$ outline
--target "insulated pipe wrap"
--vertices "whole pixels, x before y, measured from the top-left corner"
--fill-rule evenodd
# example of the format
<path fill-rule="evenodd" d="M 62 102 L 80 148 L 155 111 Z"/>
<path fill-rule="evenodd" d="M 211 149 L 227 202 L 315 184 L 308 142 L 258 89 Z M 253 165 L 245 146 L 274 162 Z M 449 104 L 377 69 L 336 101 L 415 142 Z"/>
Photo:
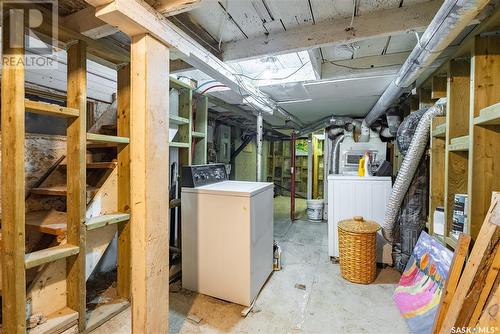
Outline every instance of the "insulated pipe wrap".
<path fill-rule="evenodd" d="M 384 221 L 382 224 L 383 233 L 386 239 L 391 242 L 393 241 L 393 228 L 398 215 L 401 204 L 409 188 L 417 168 L 427 145 L 429 137 L 430 126 L 432 118 L 436 116 L 444 115 L 446 106 L 446 98 L 441 98 L 436 104 L 427 110 L 420 120 L 407 153 L 405 156 L 399 171 L 390 196 L 387 207 Z"/>
<path fill-rule="evenodd" d="M 445 48 L 449 46 L 451 43 L 463 30 L 480 12 L 489 2 L 489 0 L 445 0 L 413 50 L 399 71 L 397 77 L 392 81 L 367 116 L 363 122 L 363 128 L 370 127 L 378 118 L 382 116 L 395 100 L 401 96 L 405 90 L 413 84 L 426 68 L 434 62 Z"/>

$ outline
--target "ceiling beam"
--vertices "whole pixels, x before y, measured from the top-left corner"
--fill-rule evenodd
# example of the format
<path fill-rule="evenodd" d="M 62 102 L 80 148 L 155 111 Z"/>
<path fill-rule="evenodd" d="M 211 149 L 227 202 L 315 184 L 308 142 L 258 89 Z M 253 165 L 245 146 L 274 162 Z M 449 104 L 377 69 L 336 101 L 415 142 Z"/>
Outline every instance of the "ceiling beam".
<path fill-rule="evenodd" d="M 346 29 L 351 24 L 351 18 L 343 18 L 307 26 L 301 26 L 279 33 L 231 42 L 223 43 L 223 61 L 229 61 L 256 58 L 273 55 L 289 53 L 338 44 L 345 44 L 367 39 L 400 34 L 411 31 L 423 31 L 431 21 L 442 3 L 442 0 L 432 0 L 432 1 L 399 8 L 380 10 L 355 17 L 352 29 Z"/>
<path fill-rule="evenodd" d="M 314 73 L 316 79 L 319 80 L 322 78 L 322 72 L 321 74 L 322 68 L 322 62 L 321 55 L 319 49 L 311 49 L 313 50 L 308 50 L 308 54 Z"/>
<path fill-rule="evenodd" d="M 352 77 L 383 73 L 392 73 L 396 74 L 400 67 L 406 60 L 410 53 L 410 51 L 390 54 L 364 57 L 345 60 L 333 61 L 325 61 L 321 66 L 321 73 L 322 79 L 331 79 L 341 77 L 353 76 Z"/>
<path fill-rule="evenodd" d="M 175 15 L 192 10 L 200 6 L 203 0 L 150 0 L 147 2 L 151 2 L 150 5 L 165 16 L 171 16 Z"/>
<path fill-rule="evenodd" d="M 192 65 L 191 65 L 187 63 L 181 59 L 177 59 L 173 60 L 170 60 L 170 67 L 169 65 L 170 73 L 172 74 L 184 71 L 193 69 Z"/>
<path fill-rule="evenodd" d="M 106 23 L 99 19 L 95 15 L 95 8 L 91 6 L 69 15 L 60 18 L 60 23 L 66 27 L 84 35 L 93 39 L 97 39 L 111 35 L 119 31 L 118 29 Z"/>
<path fill-rule="evenodd" d="M 292 115 L 280 109 L 275 101 L 250 84 L 246 79 L 234 73 L 233 69 L 204 48 L 171 22 L 164 18 L 161 14 L 142 2 L 127 0 L 116 0 L 106 5 L 96 8 L 96 16 L 105 22 L 117 27 L 123 32 L 131 36 L 148 33 L 169 47 L 177 49 L 183 60 L 197 68 L 234 91 L 248 97 L 247 101 L 260 110 L 278 114 L 282 117 L 293 122 L 300 127 L 303 123 Z M 86 0 L 90 3 L 95 0 Z"/>
<path fill-rule="evenodd" d="M 200 6 L 204 0 L 145 0 L 146 3 L 165 16 L 170 16 L 179 14 L 196 8 Z M 94 7 L 98 7 L 106 5 L 112 2 L 114 0 L 84 0 L 88 3 Z M 130 1 L 136 1 L 132 0 Z"/>

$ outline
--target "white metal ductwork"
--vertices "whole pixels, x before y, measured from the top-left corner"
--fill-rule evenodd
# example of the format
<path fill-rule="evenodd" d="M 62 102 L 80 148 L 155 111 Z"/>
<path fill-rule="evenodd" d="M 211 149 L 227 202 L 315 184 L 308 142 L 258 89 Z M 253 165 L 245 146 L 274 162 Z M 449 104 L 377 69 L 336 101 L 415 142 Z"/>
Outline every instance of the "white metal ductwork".
<path fill-rule="evenodd" d="M 393 187 L 386 211 L 384 221 L 382 225 L 384 237 L 391 242 L 393 241 L 392 231 L 402 202 L 410 186 L 417 168 L 424 152 L 428 141 L 431 121 L 433 117 L 445 114 L 446 106 L 446 98 L 441 98 L 424 114 L 420 120 L 407 153 L 404 158 Z"/>
<path fill-rule="evenodd" d="M 380 117 L 381 117 L 392 104 L 399 97 L 414 83 L 424 70 L 434 62 L 442 52 L 463 30 L 480 12 L 490 1 L 488 0 L 445 0 L 436 15 L 423 34 L 419 39 L 417 44 L 399 71 L 397 77 L 393 80 L 363 121 L 362 128 L 367 129 Z M 360 140 L 367 140 L 366 136 Z"/>

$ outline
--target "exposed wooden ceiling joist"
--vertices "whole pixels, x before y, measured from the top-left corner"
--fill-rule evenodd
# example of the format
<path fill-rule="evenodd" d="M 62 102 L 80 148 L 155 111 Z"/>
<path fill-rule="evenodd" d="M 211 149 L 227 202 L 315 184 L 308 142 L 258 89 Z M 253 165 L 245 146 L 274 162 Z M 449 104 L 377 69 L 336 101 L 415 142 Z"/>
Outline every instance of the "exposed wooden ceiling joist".
<path fill-rule="evenodd" d="M 398 8 L 375 11 L 355 17 L 353 27 L 349 28 L 351 24 L 351 18 L 338 19 L 334 21 L 320 23 L 308 26 L 301 26 L 279 33 L 271 34 L 264 36 L 240 40 L 223 44 L 223 60 L 227 61 L 257 58 L 265 56 L 289 53 L 336 44 L 345 44 L 367 39 L 400 34 L 412 31 L 423 31 L 431 21 L 442 3 L 442 0 L 431 0 L 433 1 Z"/>
<path fill-rule="evenodd" d="M 184 12 L 189 11 L 200 6 L 203 0 L 148 0 L 147 2 L 154 8 L 165 16 L 170 16 L 179 14 Z"/>
<path fill-rule="evenodd" d="M 119 31 L 118 29 L 106 23 L 99 19 L 95 15 L 95 8 L 91 6 L 66 16 L 60 18 L 60 23 L 68 28 L 73 30 L 93 39 L 97 39 L 111 35 Z"/>
<path fill-rule="evenodd" d="M 150 34 L 169 47 L 174 48 L 180 53 L 183 60 L 197 68 L 234 91 L 248 97 L 246 101 L 262 111 L 275 113 L 301 127 L 303 122 L 278 107 L 277 103 L 253 86 L 248 84 L 245 79 L 235 73 L 233 69 L 204 48 L 171 22 L 166 19 L 158 12 L 144 3 L 128 0 L 114 0 L 108 4 L 96 8 L 96 16 L 107 23 L 117 27 L 123 32 L 131 36 L 142 34 Z M 99 0 L 86 0 L 91 4 Z"/>

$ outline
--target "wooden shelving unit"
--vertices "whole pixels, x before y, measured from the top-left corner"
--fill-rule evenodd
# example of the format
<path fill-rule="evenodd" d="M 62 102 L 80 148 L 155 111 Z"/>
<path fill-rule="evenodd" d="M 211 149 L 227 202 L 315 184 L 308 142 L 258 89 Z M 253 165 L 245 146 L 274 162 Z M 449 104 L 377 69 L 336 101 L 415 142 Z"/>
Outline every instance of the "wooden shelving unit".
<path fill-rule="evenodd" d="M 454 198 L 455 194 L 468 194 L 468 220 L 465 229 L 475 240 L 490 204 L 492 192 L 500 190 L 500 178 L 496 177 L 500 172 L 500 91 L 500 36 L 486 34 L 473 36 L 465 48 L 446 65 L 447 78 L 447 112 L 445 123 L 441 117 L 433 119 L 431 135 L 431 163 L 430 186 L 429 230 L 433 234 L 433 213 L 436 206 L 445 206 L 446 233 L 444 243 L 451 248 L 456 248 L 456 239 L 450 234 L 452 222 Z M 444 156 L 444 165 L 441 163 Z"/>
<path fill-rule="evenodd" d="M 187 84 L 176 79 L 170 78 L 170 86 L 179 91 L 179 109 L 176 114 L 170 114 L 169 119 L 170 123 L 178 126 L 178 132 L 170 143 L 170 147 L 179 149 L 179 161 L 181 166 L 193 164 L 204 164 L 207 160 L 207 142 L 208 100 L 207 96 L 203 95 L 195 94 L 193 88 Z"/>

